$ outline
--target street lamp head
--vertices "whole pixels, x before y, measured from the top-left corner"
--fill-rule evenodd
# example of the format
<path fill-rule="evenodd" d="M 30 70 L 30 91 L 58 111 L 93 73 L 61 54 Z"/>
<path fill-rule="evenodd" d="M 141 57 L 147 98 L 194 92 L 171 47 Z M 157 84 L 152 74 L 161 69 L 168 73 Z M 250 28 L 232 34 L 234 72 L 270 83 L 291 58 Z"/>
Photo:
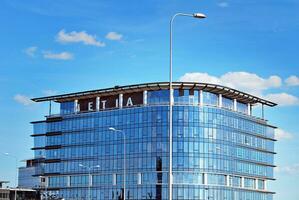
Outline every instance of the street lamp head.
<path fill-rule="evenodd" d="M 206 18 L 206 15 L 202 13 L 194 13 L 193 16 L 195 18 L 203 19 Z"/>
<path fill-rule="evenodd" d="M 112 127 L 107 128 L 111 131 L 115 131 L 117 130 L 113 127 Z"/>
<path fill-rule="evenodd" d="M 84 165 L 83 164 L 79 164 L 80 167 L 84 167 Z"/>
<path fill-rule="evenodd" d="M 97 165 L 94 167 L 99 168 L 100 168 L 100 165 Z"/>

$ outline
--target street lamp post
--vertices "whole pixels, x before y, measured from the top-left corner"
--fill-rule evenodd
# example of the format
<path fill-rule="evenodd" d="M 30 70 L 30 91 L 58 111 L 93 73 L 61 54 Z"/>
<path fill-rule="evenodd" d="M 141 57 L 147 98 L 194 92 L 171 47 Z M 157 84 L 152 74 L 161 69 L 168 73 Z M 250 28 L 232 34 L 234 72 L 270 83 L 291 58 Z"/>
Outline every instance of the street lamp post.
<path fill-rule="evenodd" d="M 16 200 L 17 198 L 17 177 L 18 169 L 17 164 L 18 160 L 16 156 L 12 155 L 9 153 L 5 153 L 3 154 L 9 157 L 11 157 L 15 159 L 15 192 L 14 199 Z"/>
<path fill-rule="evenodd" d="M 172 178 L 173 180 L 172 173 L 172 125 L 173 121 L 172 116 L 173 110 L 172 105 L 173 107 L 173 96 L 172 77 L 172 66 L 173 60 L 172 62 L 173 52 L 172 48 L 173 32 L 173 25 L 174 19 L 178 16 L 183 16 L 192 17 L 200 19 L 206 18 L 206 16 L 204 14 L 200 13 L 189 14 L 185 13 L 175 13 L 177 14 L 173 15 L 170 21 L 170 62 L 169 81 L 169 181 L 169 200 L 172 200 Z"/>
<path fill-rule="evenodd" d="M 99 168 L 100 167 L 99 165 L 88 167 L 90 166 L 86 166 L 82 164 L 79 164 L 80 167 L 85 168 L 88 170 L 88 200 L 92 199 L 90 198 L 91 194 L 90 196 L 91 185 L 91 181 L 90 183 L 91 179 L 91 170 L 95 168 Z"/>
<path fill-rule="evenodd" d="M 123 164 L 123 172 L 124 176 L 123 180 L 124 178 L 123 182 L 124 194 L 124 198 L 122 199 L 126 200 L 126 139 L 124 131 L 120 130 L 117 129 L 113 127 L 109 127 L 110 132 L 111 131 L 118 132 L 122 133 L 123 137 L 123 159 L 124 157 Z"/>

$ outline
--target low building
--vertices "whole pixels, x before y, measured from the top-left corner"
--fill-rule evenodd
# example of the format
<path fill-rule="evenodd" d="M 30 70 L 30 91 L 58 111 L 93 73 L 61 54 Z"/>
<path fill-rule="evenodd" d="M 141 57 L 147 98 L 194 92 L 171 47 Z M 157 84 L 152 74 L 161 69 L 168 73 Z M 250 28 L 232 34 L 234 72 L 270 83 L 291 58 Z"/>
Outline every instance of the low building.
<path fill-rule="evenodd" d="M 39 192 L 35 190 L 31 189 L 17 188 L 0 188 L 0 200 L 15 200 L 15 195 L 17 195 L 16 199 L 19 200 L 38 200 L 42 199 L 39 197 L 41 196 Z"/>
<path fill-rule="evenodd" d="M 4 184 L 10 183 L 7 181 L 0 181 L 0 200 L 37 200 L 41 200 L 41 195 L 39 191 L 37 190 L 26 188 L 14 188 L 6 187 L 5 189 Z M 16 199 L 15 197 L 16 195 Z"/>
<path fill-rule="evenodd" d="M 8 189 L 6 189 L 0 188 L 0 200 L 5 200 L 9 199 L 9 195 L 10 193 Z"/>

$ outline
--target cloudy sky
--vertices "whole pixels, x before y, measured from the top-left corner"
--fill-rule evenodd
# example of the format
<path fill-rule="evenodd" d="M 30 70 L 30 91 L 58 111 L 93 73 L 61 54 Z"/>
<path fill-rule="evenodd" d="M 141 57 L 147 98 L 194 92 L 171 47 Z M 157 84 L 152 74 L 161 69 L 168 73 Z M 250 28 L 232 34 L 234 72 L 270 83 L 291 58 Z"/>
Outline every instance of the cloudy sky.
<path fill-rule="evenodd" d="M 174 80 L 207 82 L 225 85 L 277 102 L 279 106 L 272 108 L 266 108 L 266 116 L 270 123 L 279 127 L 276 132 L 277 141 L 276 146 L 277 155 L 275 161 L 275 176 L 278 180 L 269 185 L 269 189 L 277 192 L 274 200 L 299 200 L 299 138 L 298 114 L 299 110 L 299 62 L 298 57 L 299 11 L 299 2 L 295 0 L 249 1 L 209 0 L 169 1 L 171 0 L 129 1 L 87 1 L 37 0 L 20 1 L 14 0 L 1 0 L 0 5 L 0 22 L 2 26 L 0 34 L 0 88 L 2 92 L 0 97 L 1 125 L 0 153 L 9 152 L 20 160 L 32 157 L 32 139 L 28 136 L 33 132 L 29 121 L 40 120 L 47 112 L 47 104 L 34 104 L 29 98 L 56 94 L 130 84 L 168 80 L 169 46 L 169 19 L 175 12 L 204 12 L 209 18 L 202 20 L 190 18 L 176 18 L 174 30 Z M 14 160 L 1 154 L 0 159 L 0 180 L 14 180 Z M 25 164 L 19 161 L 18 165 Z M 257 109 L 256 114 L 260 114 Z"/>

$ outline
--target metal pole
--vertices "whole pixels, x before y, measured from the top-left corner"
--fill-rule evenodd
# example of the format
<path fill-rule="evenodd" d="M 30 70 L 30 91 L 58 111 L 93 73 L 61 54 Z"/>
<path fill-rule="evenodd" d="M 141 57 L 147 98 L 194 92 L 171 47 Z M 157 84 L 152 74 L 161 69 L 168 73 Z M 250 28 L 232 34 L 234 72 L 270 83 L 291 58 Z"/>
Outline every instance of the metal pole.
<path fill-rule="evenodd" d="M 172 85 L 173 63 L 173 49 L 172 51 L 173 45 L 173 41 L 172 43 L 173 37 L 173 22 L 176 16 L 182 15 L 186 15 L 182 13 L 178 13 L 174 15 L 173 16 L 170 21 L 170 59 L 169 78 L 169 180 L 168 178 L 169 184 L 169 200 L 172 200 L 172 174 L 173 176 L 172 169 L 172 151 L 173 135 L 172 131 L 173 117 L 172 118 L 173 112 L 173 89 Z"/>
<path fill-rule="evenodd" d="M 207 17 L 203 14 L 199 13 L 190 14 L 182 13 L 175 13 L 177 14 L 173 15 L 170 21 L 170 59 L 169 78 L 169 179 L 168 177 L 169 185 L 169 200 L 172 200 L 172 190 L 173 178 L 172 163 L 173 157 L 172 153 L 173 133 L 172 134 L 173 128 L 173 88 L 172 84 L 173 64 L 173 24 L 175 17 L 180 16 L 184 16 L 198 18 L 203 18 Z"/>
<path fill-rule="evenodd" d="M 172 200 L 172 101 L 173 97 L 172 92 L 172 37 L 173 25 L 173 21 L 176 16 L 175 14 L 171 19 L 170 24 L 170 60 L 169 79 L 169 179 L 168 177 L 169 185 L 169 200 Z"/>
<path fill-rule="evenodd" d="M 123 195 L 124 195 L 123 199 L 125 200 L 126 198 L 126 141 L 125 132 L 123 130 L 119 130 L 113 127 L 109 127 L 108 130 L 116 132 L 121 132 L 123 135 L 123 177 L 124 175 L 123 180 L 123 188 L 124 190 Z"/>
<path fill-rule="evenodd" d="M 121 131 L 123 135 L 123 142 L 124 156 L 123 154 L 124 160 L 123 162 L 124 166 L 123 172 L 124 176 L 124 181 L 123 185 L 124 189 L 124 200 L 126 199 L 126 139 L 125 135 L 123 131 Z"/>
<path fill-rule="evenodd" d="M 87 199 L 89 200 L 91 199 L 90 195 L 91 197 L 91 193 L 92 179 L 91 171 L 93 168 L 97 168 L 101 167 L 99 165 L 88 167 L 90 166 L 86 166 L 82 164 L 79 164 L 80 167 L 85 168 L 88 170 L 88 192 L 87 197 L 88 195 Z"/>
<path fill-rule="evenodd" d="M 169 78 L 169 179 L 168 177 L 169 185 L 169 200 L 172 200 L 172 174 L 173 176 L 172 169 L 172 151 L 173 135 L 172 131 L 173 117 L 172 118 L 173 112 L 173 89 L 172 85 L 173 63 L 173 41 L 172 43 L 173 37 L 173 22 L 176 16 L 183 15 L 185 15 L 186 14 L 178 13 L 174 15 L 173 16 L 170 21 L 170 59 Z"/>

